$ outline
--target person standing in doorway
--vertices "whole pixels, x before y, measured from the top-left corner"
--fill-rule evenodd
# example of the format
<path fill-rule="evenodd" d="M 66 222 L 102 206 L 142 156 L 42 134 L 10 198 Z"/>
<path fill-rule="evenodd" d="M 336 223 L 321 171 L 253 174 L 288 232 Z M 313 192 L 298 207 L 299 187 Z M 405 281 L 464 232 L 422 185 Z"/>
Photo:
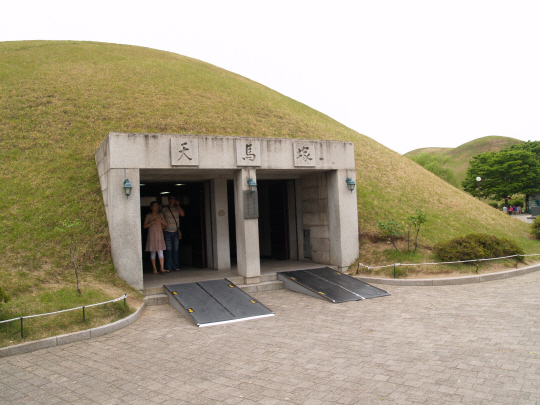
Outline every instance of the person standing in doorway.
<path fill-rule="evenodd" d="M 162 225 L 166 225 L 166 222 L 162 214 L 158 212 L 159 208 L 158 204 L 155 200 L 150 203 L 151 212 L 146 216 L 143 227 L 148 230 L 148 235 L 146 247 L 146 251 L 150 252 L 151 256 L 151 261 L 153 269 L 153 274 L 158 274 L 155 261 L 156 255 L 157 254 L 161 268 L 159 272 L 162 274 L 169 272 L 164 269 L 164 258 L 163 251 L 166 247 L 164 239 L 164 235 L 162 229 Z"/>
<path fill-rule="evenodd" d="M 167 224 L 164 230 L 164 235 L 166 247 L 166 268 L 171 271 L 179 271 L 179 262 L 178 255 L 180 234 L 180 222 L 179 218 L 185 215 L 184 211 L 180 206 L 175 196 L 169 196 L 169 205 L 163 209 L 164 218 Z"/>

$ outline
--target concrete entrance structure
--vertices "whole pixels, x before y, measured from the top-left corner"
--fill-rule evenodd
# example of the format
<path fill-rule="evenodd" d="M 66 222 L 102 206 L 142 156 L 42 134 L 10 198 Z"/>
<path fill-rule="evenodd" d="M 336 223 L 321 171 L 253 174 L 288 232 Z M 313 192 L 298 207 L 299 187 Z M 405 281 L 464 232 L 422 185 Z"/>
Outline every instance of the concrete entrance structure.
<path fill-rule="evenodd" d="M 143 260 L 141 222 L 141 184 L 202 182 L 201 192 L 204 196 L 201 205 L 204 218 L 204 263 L 216 270 L 229 270 L 231 266 L 230 255 L 229 227 L 235 227 L 238 275 L 245 278 L 246 283 L 257 283 L 260 276 L 260 246 L 274 244 L 284 250 L 281 258 L 326 264 L 344 268 L 351 264 L 358 256 L 358 227 L 356 191 L 350 192 L 347 186 L 347 177 L 355 181 L 354 145 L 350 142 L 173 134 L 148 134 L 110 133 L 95 153 L 95 157 L 108 221 L 113 261 L 120 277 L 139 290 L 143 289 Z M 248 180 L 257 183 L 273 180 L 278 183 L 280 193 L 276 193 L 269 187 L 263 200 L 250 190 Z M 284 226 L 280 232 L 269 228 L 279 226 L 259 223 L 259 207 L 261 212 L 276 210 Z M 227 181 L 234 181 L 234 223 L 229 222 L 229 201 Z M 131 195 L 126 197 L 123 184 L 127 178 L 133 186 Z M 281 195 L 282 207 L 275 207 L 276 194 Z"/>

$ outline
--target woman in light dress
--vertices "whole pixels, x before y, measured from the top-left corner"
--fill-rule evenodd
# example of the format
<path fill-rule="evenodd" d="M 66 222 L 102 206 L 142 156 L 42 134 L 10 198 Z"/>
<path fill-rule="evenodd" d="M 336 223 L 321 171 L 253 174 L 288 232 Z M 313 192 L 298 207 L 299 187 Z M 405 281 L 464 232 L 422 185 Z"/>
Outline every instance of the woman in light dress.
<path fill-rule="evenodd" d="M 151 259 L 153 270 L 153 274 L 158 274 L 155 262 L 156 252 L 159 259 L 160 267 L 160 273 L 163 274 L 170 272 L 164 269 L 164 257 L 163 252 L 166 248 L 163 232 L 162 225 L 166 226 L 167 224 L 162 214 L 158 212 L 159 207 L 157 201 L 150 202 L 151 213 L 146 216 L 143 227 L 148 230 L 148 234 L 146 246 L 146 251 L 150 252 Z"/>

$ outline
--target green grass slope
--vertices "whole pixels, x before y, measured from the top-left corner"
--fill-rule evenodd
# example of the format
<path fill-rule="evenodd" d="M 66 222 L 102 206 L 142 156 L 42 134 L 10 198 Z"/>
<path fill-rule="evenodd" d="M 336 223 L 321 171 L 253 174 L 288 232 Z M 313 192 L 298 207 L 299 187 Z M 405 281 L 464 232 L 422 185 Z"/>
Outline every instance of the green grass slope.
<path fill-rule="evenodd" d="M 465 178 L 467 168 L 472 157 L 481 153 L 490 152 L 495 152 L 509 147 L 513 145 L 523 143 L 523 141 L 513 138 L 501 136 L 486 136 L 474 140 L 461 145 L 455 148 L 421 148 L 409 152 L 403 155 L 411 158 L 425 152 L 426 154 L 439 155 L 450 158 L 448 163 L 444 166 L 453 170 L 457 181 L 461 189 L 461 183 Z"/>
<path fill-rule="evenodd" d="M 406 158 L 339 123 L 327 116 L 253 81 L 206 63 L 176 54 L 139 47 L 100 43 L 61 41 L 0 42 L 0 131 L 2 147 L 0 151 L 0 282 L 14 297 L 46 288 L 61 288 L 72 279 L 67 238 L 54 230 L 60 221 L 77 219 L 85 225 L 77 231 L 83 286 L 117 283 L 109 259 L 109 240 L 103 203 L 93 153 L 110 131 L 131 132 L 208 134 L 344 140 L 355 143 L 360 232 L 377 232 L 376 219 L 403 219 L 418 207 L 426 210 L 430 221 L 421 235 L 424 245 L 473 231 L 482 231 L 513 238 L 530 250 L 536 248 L 536 242 L 528 239 L 528 225 L 502 214 L 449 185 Z"/>

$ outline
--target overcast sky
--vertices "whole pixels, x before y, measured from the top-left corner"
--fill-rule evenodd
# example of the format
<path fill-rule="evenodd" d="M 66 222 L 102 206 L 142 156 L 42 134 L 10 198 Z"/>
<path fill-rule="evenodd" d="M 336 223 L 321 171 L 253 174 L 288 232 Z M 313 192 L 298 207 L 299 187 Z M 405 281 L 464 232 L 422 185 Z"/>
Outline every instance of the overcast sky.
<path fill-rule="evenodd" d="M 137 45 L 164 50 L 196 58 L 247 77 L 318 110 L 400 153 L 423 147 L 454 147 L 482 136 L 501 135 L 526 140 L 540 140 L 540 1 L 439 1 L 435 0 L 355 1 L 207 1 L 203 0 L 149 1 L 18 1 L 3 2 L 0 41 L 40 39 L 47 40 L 86 40 Z"/>

